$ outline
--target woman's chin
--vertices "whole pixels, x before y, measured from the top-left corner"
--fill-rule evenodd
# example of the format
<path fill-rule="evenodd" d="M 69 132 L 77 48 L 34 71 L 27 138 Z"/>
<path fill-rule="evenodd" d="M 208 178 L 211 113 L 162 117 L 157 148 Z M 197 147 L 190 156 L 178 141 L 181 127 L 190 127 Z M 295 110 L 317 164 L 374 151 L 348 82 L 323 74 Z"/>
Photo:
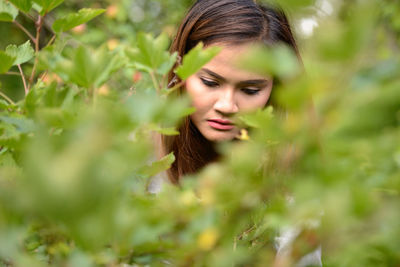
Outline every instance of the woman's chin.
<path fill-rule="evenodd" d="M 214 142 L 221 142 L 233 140 L 238 134 L 237 131 L 215 131 L 215 132 L 204 134 L 206 135 L 202 135 L 209 141 Z"/>

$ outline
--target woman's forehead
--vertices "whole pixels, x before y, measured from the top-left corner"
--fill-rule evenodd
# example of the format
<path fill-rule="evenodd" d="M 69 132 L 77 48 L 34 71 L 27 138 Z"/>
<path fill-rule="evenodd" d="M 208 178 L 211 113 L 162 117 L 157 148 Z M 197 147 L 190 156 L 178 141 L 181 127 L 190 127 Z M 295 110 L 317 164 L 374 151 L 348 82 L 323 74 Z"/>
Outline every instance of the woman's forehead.
<path fill-rule="evenodd" d="M 242 44 L 238 45 L 210 45 L 213 46 L 217 46 L 221 47 L 221 51 L 209 62 L 203 66 L 203 71 L 208 70 L 217 74 L 229 80 L 242 80 L 265 79 L 269 79 L 269 77 L 261 75 L 257 73 L 249 71 L 241 67 L 240 61 L 244 58 L 251 48 L 251 44 Z"/>

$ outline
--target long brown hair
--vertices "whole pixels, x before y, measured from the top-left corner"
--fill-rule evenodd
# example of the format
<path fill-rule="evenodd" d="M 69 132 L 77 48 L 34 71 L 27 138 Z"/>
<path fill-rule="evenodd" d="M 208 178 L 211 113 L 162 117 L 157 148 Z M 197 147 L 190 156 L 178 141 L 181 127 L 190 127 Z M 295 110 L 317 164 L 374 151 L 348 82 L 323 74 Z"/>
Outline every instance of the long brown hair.
<path fill-rule="evenodd" d="M 258 4 L 253 0 L 197 0 L 183 20 L 169 51 L 178 53 L 178 58 L 182 58 L 187 52 L 201 42 L 206 46 L 217 43 L 235 45 L 251 42 L 260 42 L 268 46 L 281 43 L 286 44 L 299 56 L 298 49 L 285 13 L 275 5 L 266 5 Z M 180 136 L 162 136 L 162 144 L 164 153 L 174 152 L 176 159 L 169 170 L 168 175 L 171 182 L 178 184 L 180 178 L 184 175 L 196 172 L 207 164 L 218 159 L 218 154 L 215 150 L 213 144 L 204 137 L 195 126 L 188 116 L 179 128 Z M 171 86 L 181 82 L 172 70 L 169 74 L 169 82 Z M 180 88 L 180 94 L 185 89 Z"/>

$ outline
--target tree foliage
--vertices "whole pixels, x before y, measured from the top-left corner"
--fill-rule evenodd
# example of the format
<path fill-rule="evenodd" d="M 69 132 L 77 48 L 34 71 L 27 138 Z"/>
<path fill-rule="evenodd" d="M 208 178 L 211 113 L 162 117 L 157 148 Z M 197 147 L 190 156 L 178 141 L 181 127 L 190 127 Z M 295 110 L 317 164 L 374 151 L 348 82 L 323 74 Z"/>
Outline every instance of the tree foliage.
<path fill-rule="evenodd" d="M 186 97 L 174 94 L 174 88 L 167 89 L 167 73 L 177 61 L 176 55 L 167 52 L 172 31 L 169 26 L 150 34 L 146 24 L 161 29 L 160 24 L 173 25 L 190 1 L 137 1 L 134 7 L 130 1 L 94 2 L 92 6 L 82 7 L 80 1 L 38 0 L 0 1 L 0 31 L 19 33 L 1 40 L 0 61 L 0 257 L 0 264 L 6 266 L 153 266 L 292 266 L 305 255 L 321 247 L 323 266 L 398 266 L 400 262 L 400 213 L 400 60 L 399 45 L 400 41 L 399 6 L 395 1 L 331 1 L 335 12 L 319 20 L 319 26 L 312 37 L 300 40 L 304 68 L 284 46 L 267 51 L 256 49 L 241 61 L 243 67 L 278 77 L 281 82 L 274 85 L 273 106 L 238 116 L 237 123 L 244 125 L 238 142 L 221 143 L 218 147 L 223 159 L 194 175 L 184 178 L 181 186 L 165 185 L 157 196 L 146 192 L 152 177 L 169 168 L 174 159 L 173 153 L 157 160 L 153 138 L 154 132 L 175 136 L 180 121 L 194 111 Z M 176 72 L 182 79 L 188 78 L 219 51 L 198 46 L 185 57 Z M 282 4 L 298 16 L 314 12 L 318 2 L 285 0 Z M 275 247 L 285 228 L 293 230 L 292 240 L 284 253 L 277 254 Z M 161 22 L 152 20 L 154 14 L 162 18 Z"/>

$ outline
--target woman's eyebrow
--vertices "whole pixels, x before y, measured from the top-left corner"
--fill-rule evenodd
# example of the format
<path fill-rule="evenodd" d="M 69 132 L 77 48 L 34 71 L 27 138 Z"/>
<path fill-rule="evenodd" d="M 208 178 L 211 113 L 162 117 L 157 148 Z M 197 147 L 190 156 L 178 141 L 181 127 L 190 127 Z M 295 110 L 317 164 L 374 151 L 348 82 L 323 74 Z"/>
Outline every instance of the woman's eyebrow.
<path fill-rule="evenodd" d="M 251 79 L 253 80 L 248 80 L 242 81 L 238 83 L 238 86 L 265 86 L 267 85 L 269 81 L 266 79 Z M 202 68 L 201 70 L 218 80 L 223 81 L 223 82 L 227 80 L 226 79 L 218 74 L 206 68 Z"/>
<path fill-rule="evenodd" d="M 265 86 L 270 82 L 266 79 L 257 79 L 253 80 L 250 80 L 242 81 L 238 83 L 238 86 Z"/>
<path fill-rule="evenodd" d="M 218 80 L 225 81 L 226 81 L 226 79 L 214 72 L 206 68 L 204 68 L 200 69 L 209 75 L 212 76 Z"/>

